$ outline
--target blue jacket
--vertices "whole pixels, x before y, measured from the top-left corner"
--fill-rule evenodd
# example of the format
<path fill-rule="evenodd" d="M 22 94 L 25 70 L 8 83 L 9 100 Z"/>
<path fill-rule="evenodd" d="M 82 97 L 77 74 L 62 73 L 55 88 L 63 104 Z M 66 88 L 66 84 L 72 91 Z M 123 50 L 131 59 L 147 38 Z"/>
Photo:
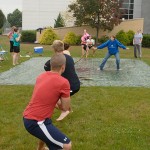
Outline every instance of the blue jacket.
<path fill-rule="evenodd" d="M 109 40 L 102 44 L 97 47 L 97 49 L 101 49 L 105 47 L 108 47 L 108 50 L 111 55 L 114 55 L 119 52 L 118 46 L 119 47 L 125 49 L 127 48 L 121 43 L 117 40 L 115 39 L 116 40 L 111 41 L 113 40 Z"/>

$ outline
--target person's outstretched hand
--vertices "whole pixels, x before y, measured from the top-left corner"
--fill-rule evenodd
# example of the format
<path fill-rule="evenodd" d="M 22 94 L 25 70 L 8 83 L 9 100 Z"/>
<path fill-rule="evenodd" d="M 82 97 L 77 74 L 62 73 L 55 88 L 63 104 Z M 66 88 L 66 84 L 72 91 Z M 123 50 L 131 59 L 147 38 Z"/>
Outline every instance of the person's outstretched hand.
<path fill-rule="evenodd" d="M 94 47 L 94 50 L 97 50 L 97 47 Z"/>

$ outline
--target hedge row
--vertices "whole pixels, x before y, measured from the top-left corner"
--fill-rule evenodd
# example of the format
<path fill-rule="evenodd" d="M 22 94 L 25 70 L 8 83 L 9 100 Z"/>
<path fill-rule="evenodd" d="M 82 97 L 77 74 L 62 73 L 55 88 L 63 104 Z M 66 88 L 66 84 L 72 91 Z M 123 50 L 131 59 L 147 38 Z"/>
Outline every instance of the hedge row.
<path fill-rule="evenodd" d="M 143 35 L 143 39 L 142 44 L 143 47 L 149 47 L 150 49 L 150 34 L 145 34 L 147 35 Z"/>
<path fill-rule="evenodd" d="M 46 28 L 42 34 L 40 41 L 40 44 L 47 44 L 51 45 L 52 44 L 54 40 L 59 39 L 59 37 L 52 28 Z M 125 30 L 120 30 L 116 35 L 116 37 L 119 41 L 125 45 L 133 45 L 133 38 L 135 33 L 131 30 L 130 30 L 127 32 L 123 31 Z M 71 45 L 80 45 L 81 41 L 81 35 L 77 35 L 73 32 L 68 32 L 64 37 L 63 41 Z M 36 31 L 28 30 L 26 31 L 22 31 L 22 41 L 25 42 L 32 42 L 36 41 Z M 143 41 L 142 43 L 143 47 L 150 47 L 150 35 L 146 34 L 148 35 L 143 35 Z M 109 39 L 109 37 L 105 35 L 98 39 L 98 43 L 100 44 L 103 43 Z M 95 37 L 92 38 L 96 39 Z"/>
<path fill-rule="evenodd" d="M 22 36 L 21 37 L 21 41 L 24 42 L 35 42 L 36 40 L 36 31 L 34 30 L 25 30 L 21 32 Z"/>

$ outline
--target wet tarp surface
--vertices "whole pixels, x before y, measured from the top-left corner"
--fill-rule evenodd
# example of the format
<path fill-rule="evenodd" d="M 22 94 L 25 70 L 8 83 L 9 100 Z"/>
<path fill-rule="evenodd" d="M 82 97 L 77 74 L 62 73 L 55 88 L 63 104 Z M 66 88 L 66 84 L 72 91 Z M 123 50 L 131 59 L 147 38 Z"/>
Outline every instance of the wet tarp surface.
<path fill-rule="evenodd" d="M 76 71 L 79 77 L 81 82 L 81 86 L 116 86 L 137 87 L 150 87 L 150 68 L 147 64 L 140 60 L 134 59 L 121 59 L 121 64 L 120 62 L 121 70 L 117 71 L 116 68 L 115 59 L 109 59 L 107 62 L 103 71 L 97 70 L 102 60 L 103 59 L 94 58 L 82 59 L 78 62 L 79 58 L 74 58 L 74 62 L 78 61 L 75 65 Z M 50 58 L 46 57 L 40 57 L 38 58 L 32 58 L 29 60 L 18 65 L 7 71 L 0 74 L 0 84 L 3 85 L 31 85 L 35 84 L 35 81 L 37 76 L 44 71 L 44 66 L 45 62 Z"/>

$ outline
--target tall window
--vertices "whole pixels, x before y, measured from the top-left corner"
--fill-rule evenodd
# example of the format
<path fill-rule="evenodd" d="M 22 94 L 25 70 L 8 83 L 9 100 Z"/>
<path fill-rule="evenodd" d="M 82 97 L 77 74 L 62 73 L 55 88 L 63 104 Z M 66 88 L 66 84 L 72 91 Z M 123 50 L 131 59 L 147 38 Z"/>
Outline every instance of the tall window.
<path fill-rule="evenodd" d="M 122 0 L 124 1 L 123 2 L 120 9 L 123 15 L 122 14 L 122 18 L 129 19 L 133 19 L 133 14 L 134 4 L 134 0 Z M 123 1 L 121 0 L 119 0 L 121 1 Z"/>

